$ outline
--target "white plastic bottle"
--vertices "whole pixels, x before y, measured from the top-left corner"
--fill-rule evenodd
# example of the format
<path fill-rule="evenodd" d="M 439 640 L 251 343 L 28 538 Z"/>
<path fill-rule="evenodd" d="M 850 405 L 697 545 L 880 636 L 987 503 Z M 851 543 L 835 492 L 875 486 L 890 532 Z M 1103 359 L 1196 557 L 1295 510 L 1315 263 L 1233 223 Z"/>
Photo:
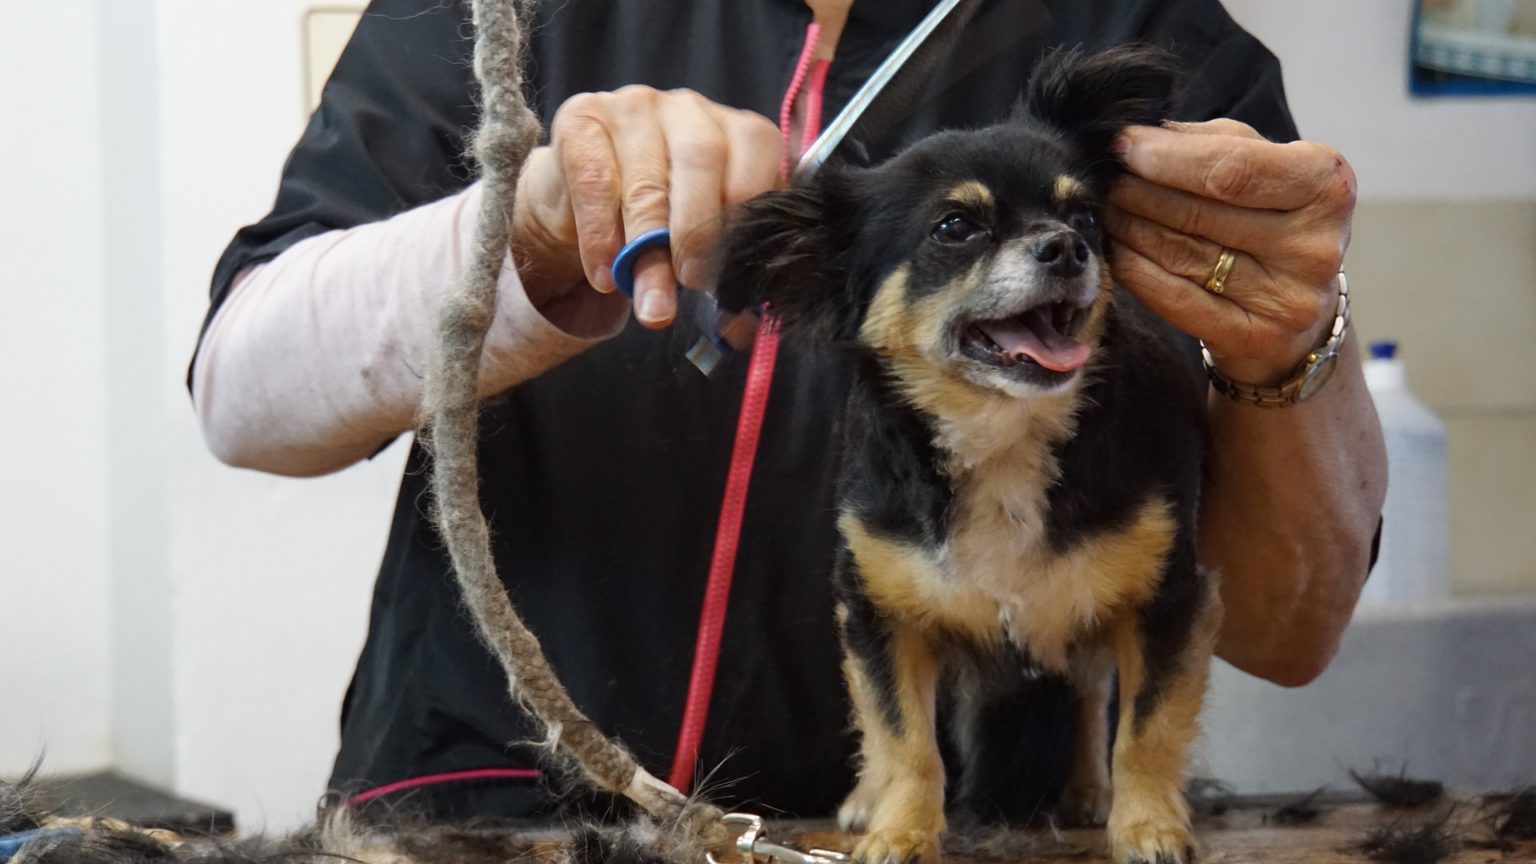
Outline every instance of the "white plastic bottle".
<path fill-rule="evenodd" d="M 1378 607 L 1396 602 L 1445 599 L 1450 593 L 1450 556 L 1446 437 L 1444 424 L 1409 391 L 1403 365 L 1396 359 L 1397 343 L 1379 340 L 1370 344 L 1370 358 L 1365 365 L 1365 378 L 1382 423 L 1390 473 L 1383 517 L 1384 523 L 1379 558 L 1362 594 L 1361 608 Z"/>

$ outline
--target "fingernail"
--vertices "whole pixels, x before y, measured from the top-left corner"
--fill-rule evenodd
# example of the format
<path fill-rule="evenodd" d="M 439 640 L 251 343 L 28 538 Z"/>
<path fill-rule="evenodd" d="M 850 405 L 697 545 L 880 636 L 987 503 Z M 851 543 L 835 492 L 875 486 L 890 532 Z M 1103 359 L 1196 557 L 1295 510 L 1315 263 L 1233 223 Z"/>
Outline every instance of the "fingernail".
<path fill-rule="evenodd" d="M 640 319 L 647 323 L 657 323 L 666 320 L 670 315 L 670 304 L 662 291 L 653 291 L 645 294 L 641 299 L 637 312 Z"/>
<path fill-rule="evenodd" d="M 1110 148 L 1113 155 L 1122 158 L 1128 154 L 1132 146 L 1131 138 L 1123 133 L 1116 137 Z"/>
<path fill-rule="evenodd" d="M 680 267 L 678 275 L 678 282 L 681 287 L 698 289 L 700 287 L 697 281 L 698 277 L 698 266 L 694 261 L 690 260 L 684 262 Z"/>

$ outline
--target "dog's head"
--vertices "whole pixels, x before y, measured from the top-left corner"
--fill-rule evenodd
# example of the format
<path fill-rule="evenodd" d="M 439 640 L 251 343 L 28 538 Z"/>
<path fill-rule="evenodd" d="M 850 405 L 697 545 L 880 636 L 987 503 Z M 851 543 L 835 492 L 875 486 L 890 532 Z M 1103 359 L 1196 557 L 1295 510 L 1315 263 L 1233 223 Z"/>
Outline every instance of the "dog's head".
<path fill-rule="evenodd" d="M 873 169 L 829 168 L 789 189 L 764 195 L 738 208 L 722 240 L 718 294 L 722 307 L 732 312 L 767 302 L 787 339 L 867 349 L 892 362 L 898 374 L 1018 397 L 1059 391 L 1076 379 L 1092 355 L 1110 294 L 1100 204 L 1121 167 L 1111 149 L 1124 126 L 1160 122 L 1167 114 L 1174 78 L 1169 56 L 1146 48 L 1123 48 L 1097 54 L 1060 51 L 1043 60 L 1011 122 L 982 130 L 935 134 Z"/>

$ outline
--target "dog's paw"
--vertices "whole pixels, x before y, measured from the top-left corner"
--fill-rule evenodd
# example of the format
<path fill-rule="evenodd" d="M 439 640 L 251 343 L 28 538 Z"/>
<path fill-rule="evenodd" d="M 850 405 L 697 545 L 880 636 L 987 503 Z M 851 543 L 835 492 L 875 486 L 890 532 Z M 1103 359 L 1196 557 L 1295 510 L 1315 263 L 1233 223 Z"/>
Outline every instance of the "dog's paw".
<path fill-rule="evenodd" d="M 1112 801 L 1112 790 L 1107 784 L 1091 783 L 1072 783 L 1062 794 L 1055 811 L 1056 818 L 1063 827 L 1071 828 L 1104 826 L 1108 818 Z"/>
<path fill-rule="evenodd" d="M 837 824 L 842 831 L 850 833 L 860 833 L 866 830 L 878 802 L 878 795 L 862 782 L 846 798 L 837 812 Z"/>
<path fill-rule="evenodd" d="M 1111 826 L 1110 842 L 1114 864 L 1193 864 L 1197 858 L 1195 846 L 1189 827 L 1176 822 L 1146 820 L 1123 826 Z"/>
<path fill-rule="evenodd" d="M 869 833 L 859 840 L 852 854 L 854 864 L 939 864 L 939 836 L 937 832 L 913 830 L 883 830 Z"/>

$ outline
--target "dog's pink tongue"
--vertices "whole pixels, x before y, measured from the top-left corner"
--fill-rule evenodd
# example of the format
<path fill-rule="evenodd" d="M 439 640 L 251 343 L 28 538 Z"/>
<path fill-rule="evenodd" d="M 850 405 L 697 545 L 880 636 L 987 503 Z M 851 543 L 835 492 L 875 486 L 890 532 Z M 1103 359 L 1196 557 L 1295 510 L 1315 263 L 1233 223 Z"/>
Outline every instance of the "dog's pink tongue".
<path fill-rule="evenodd" d="M 1025 314 L 1002 320 L 979 322 L 976 326 L 1006 353 L 1016 359 L 1028 358 L 1045 368 L 1059 372 L 1068 372 L 1083 366 L 1087 361 L 1091 352 L 1090 346 L 1060 333 L 1051 322 L 1048 314 L 1037 309 Z"/>

